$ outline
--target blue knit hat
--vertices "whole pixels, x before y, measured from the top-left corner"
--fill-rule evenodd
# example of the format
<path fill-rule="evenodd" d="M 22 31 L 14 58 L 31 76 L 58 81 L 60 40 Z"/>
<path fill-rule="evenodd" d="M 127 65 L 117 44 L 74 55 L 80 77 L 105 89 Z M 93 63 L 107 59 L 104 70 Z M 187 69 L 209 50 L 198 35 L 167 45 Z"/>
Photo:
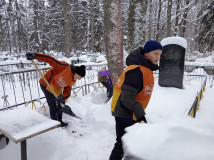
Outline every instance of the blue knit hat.
<path fill-rule="evenodd" d="M 163 50 L 163 48 L 161 44 L 157 41 L 153 40 L 150 40 L 146 42 L 144 46 L 144 52 L 146 53 L 156 50 Z"/>

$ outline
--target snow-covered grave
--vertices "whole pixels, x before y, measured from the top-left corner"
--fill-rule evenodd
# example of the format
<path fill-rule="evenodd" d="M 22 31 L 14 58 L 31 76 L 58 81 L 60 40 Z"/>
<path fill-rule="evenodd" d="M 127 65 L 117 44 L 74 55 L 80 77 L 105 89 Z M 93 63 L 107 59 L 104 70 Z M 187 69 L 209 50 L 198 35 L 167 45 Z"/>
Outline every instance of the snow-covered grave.
<path fill-rule="evenodd" d="M 19 107 L 21 108 L 16 108 L 5 110 L 0 112 L 0 132 L 3 134 L 15 143 L 17 143 L 21 142 L 21 156 L 23 160 L 26 159 L 26 154 L 27 156 L 26 149 L 26 140 L 30 138 L 51 130 L 60 126 L 60 122 L 52 120 L 42 115 L 38 112 L 34 110 L 24 107 L 23 108 Z"/>

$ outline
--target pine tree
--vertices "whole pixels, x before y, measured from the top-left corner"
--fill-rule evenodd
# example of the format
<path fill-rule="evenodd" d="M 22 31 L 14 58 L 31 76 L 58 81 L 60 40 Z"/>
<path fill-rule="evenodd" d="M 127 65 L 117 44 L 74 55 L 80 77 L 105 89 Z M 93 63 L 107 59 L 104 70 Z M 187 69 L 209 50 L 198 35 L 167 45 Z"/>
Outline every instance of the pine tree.
<path fill-rule="evenodd" d="M 198 41 L 199 49 L 200 52 L 210 51 L 214 50 L 214 1 L 209 2 L 211 3 L 206 4 L 205 9 L 203 8 L 202 12 L 206 12 L 202 14 L 203 18 L 201 19 L 199 33 L 196 39 Z"/>

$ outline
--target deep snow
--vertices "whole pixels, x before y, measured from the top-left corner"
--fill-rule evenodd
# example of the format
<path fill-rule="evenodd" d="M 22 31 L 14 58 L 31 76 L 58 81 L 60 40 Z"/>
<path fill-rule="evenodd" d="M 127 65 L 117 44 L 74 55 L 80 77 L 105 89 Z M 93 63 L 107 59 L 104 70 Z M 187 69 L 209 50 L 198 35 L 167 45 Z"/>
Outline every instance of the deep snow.
<path fill-rule="evenodd" d="M 146 117 L 149 124 L 136 124 L 128 128 L 127 133 L 123 138 L 126 151 L 143 159 L 150 160 L 169 160 L 167 159 L 180 160 L 192 159 L 199 160 L 203 159 L 210 160 L 214 159 L 214 152 L 212 151 L 214 147 L 214 125 L 213 116 L 214 110 L 213 106 L 214 102 L 214 88 L 210 88 L 208 83 L 202 99 L 195 119 L 187 115 L 197 93 L 201 89 L 202 81 L 194 79 L 193 80 L 187 79 L 184 80 L 184 89 L 169 88 L 161 87 L 156 83 L 158 79 L 156 76 L 154 90 L 149 104 L 146 110 Z M 82 121 L 64 114 L 63 119 L 69 123 L 69 128 L 58 128 L 27 140 L 27 149 L 28 159 L 33 160 L 107 160 L 115 142 L 115 123 L 110 111 L 111 101 L 105 104 L 105 89 L 100 89 L 85 96 L 78 95 L 76 98 L 70 98 L 67 103 L 78 116 L 82 117 Z M 20 144 L 16 144 L 10 141 L 9 145 L 0 150 L 0 160 L 16 160 L 20 159 Z"/>

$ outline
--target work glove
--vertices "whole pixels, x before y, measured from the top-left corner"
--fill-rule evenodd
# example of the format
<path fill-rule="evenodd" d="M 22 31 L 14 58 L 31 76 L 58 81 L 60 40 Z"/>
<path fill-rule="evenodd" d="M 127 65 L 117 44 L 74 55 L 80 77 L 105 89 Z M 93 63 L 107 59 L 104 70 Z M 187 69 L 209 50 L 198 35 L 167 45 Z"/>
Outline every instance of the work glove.
<path fill-rule="evenodd" d="M 143 116 L 139 118 L 138 117 L 137 122 L 143 123 L 147 123 L 147 121 L 145 117 L 146 116 Z"/>
<path fill-rule="evenodd" d="M 27 52 L 26 54 L 26 58 L 27 60 L 31 60 L 35 59 L 36 55 L 36 53 Z"/>
<path fill-rule="evenodd" d="M 65 104 L 64 98 L 62 96 L 58 96 L 56 99 L 56 102 L 59 106 L 62 102 L 62 104 Z"/>

